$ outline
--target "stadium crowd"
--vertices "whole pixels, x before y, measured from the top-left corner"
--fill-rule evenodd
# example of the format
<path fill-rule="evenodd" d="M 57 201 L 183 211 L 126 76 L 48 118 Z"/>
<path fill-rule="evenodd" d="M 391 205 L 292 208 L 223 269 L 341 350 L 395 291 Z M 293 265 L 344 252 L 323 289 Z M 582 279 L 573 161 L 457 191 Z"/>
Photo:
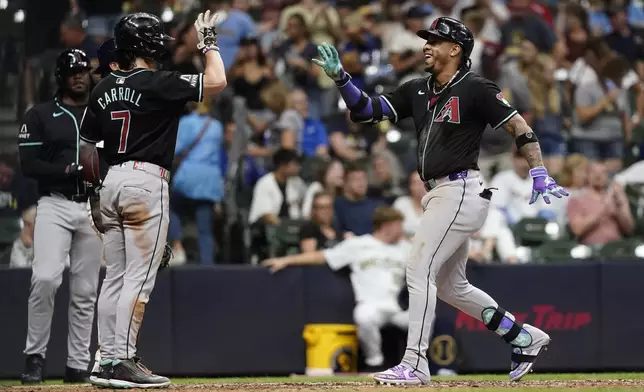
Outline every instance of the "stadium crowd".
<path fill-rule="evenodd" d="M 378 206 L 391 205 L 403 214 L 405 236 L 413 236 L 422 213 L 423 184 L 415 169 L 415 134 L 410 123 L 352 124 L 333 82 L 310 61 L 317 53 L 317 45 L 325 41 L 339 48 L 343 65 L 357 86 L 376 94 L 424 74 L 423 40 L 414 33 L 442 15 L 462 20 L 476 35 L 471 68 L 501 86 L 504 97 L 525 117 L 539 138 L 547 169 L 572 193 L 570 199 L 529 205 L 531 181 L 525 160 L 517 154 L 512 139 L 502 131 L 485 130 L 479 164 L 487 185 L 496 188 L 487 222 L 471 243 L 470 259 L 477 262 L 523 263 L 538 259 L 535 246 L 547 240 L 588 245 L 590 249 L 644 234 L 644 164 L 641 160 L 644 141 L 644 5 L 641 1 L 431 0 L 419 1 L 317 0 L 160 0 L 108 1 L 56 0 L 26 8 L 24 50 L 16 50 L 16 72 L 21 74 L 19 112 L 53 95 L 52 63 L 62 48 L 78 47 L 92 58 L 123 12 L 147 11 L 161 16 L 174 39 L 167 67 L 186 73 L 201 72 L 203 65 L 192 20 L 202 8 L 218 12 L 219 45 L 228 74 L 228 89 L 215 100 L 188 107 L 180 123 L 176 151 L 179 160 L 172 174 L 169 241 L 174 249 L 174 266 L 190 261 L 202 264 L 257 261 L 280 255 L 328 248 L 348 237 L 372 232 L 372 215 Z M 2 236 L 14 236 L 6 244 L 0 263 L 29 267 L 37 191 L 22 175 L 14 152 L 4 150 L 0 158 L 0 215 L 5 223 Z M 531 225 L 543 226 L 543 238 L 530 239 Z"/>

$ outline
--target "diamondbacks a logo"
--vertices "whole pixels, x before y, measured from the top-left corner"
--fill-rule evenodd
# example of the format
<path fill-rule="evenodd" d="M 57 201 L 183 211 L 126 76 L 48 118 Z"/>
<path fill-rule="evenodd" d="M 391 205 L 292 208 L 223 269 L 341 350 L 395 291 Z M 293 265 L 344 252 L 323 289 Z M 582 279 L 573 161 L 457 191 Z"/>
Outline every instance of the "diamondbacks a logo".
<path fill-rule="evenodd" d="M 507 100 L 505 98 L 503 92 L 499 92 L 496 96 L 496 98 L 505 104 L 505 105 L 510 106 L 511 106 Z"/>
<path fill-rule="evenodd" d="M 449 98 L 449 99 L 442 108 L 438 116 L 433 120 L 436 122 L 443 122 L 446 118 L 448 123 L 460 124 L 460 116 L 459 97 L 454 96 Z"/>

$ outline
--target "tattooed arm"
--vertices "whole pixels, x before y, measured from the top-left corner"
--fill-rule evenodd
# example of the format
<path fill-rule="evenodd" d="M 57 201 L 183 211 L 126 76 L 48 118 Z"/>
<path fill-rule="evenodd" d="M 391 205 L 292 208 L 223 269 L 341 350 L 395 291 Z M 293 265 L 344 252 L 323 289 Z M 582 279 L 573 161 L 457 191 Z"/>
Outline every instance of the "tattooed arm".
<path fill-rule="evenodd" d="M 516 114 L 505 123 L 502 127 L 508 133 L 516 140 L 519 136 L 533 133 L 533 132 L 524 119 L 520 114 Z M 521 154 L 527 161 L 530 167 L 533 168 L 543 166 L 542 157 L 540 147 L 538 142 L 524 144 L 524 145 L 518 149 Z"/>

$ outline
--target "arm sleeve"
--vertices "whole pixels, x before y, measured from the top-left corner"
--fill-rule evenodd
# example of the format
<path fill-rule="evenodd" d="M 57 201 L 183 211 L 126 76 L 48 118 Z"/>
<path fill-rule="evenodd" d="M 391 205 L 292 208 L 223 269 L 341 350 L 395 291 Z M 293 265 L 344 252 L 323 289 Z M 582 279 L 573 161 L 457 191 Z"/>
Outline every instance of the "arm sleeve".
<path fill-rule="evenodd" d="M 478 86 L 476 86 L 479 93 L 477 101 L 477 107 L 486 122 L 495 129 L 497 129 L 519 112 L 510 105 L 497 85 L 491 81 L 485 80 Z"/>
<path fill-rule="evenodd" d="M 98 121 L 92 109 L 88 106 L 85 110 L 84 114 L 81 120 L 81 124 L 80 137 L 84 142 L 95 144 L 103 140 L 100 130 Z"/>
<path fill-rule="evenodd" d="M 398 87 L 391 93 L 375 97 L 373 98 L 379 100 L 382 108 L 382 119 L 374 119 L 374 110 L 372 102 L 369 98 L 365 107 L 359 110 L 352 110 L 352 114 L 357 118 L 367 120 L 362 122 L 378 122 L 384 120 L 391 120 L 396 122 L 410 116 L 411 114 L 411 106 L 405 99 L 404 94 L 410 81 Z M 338 87 L 342 97 L 348 107 L 350 108 L 358 103 L 362 97 L 367 97 L 366 93 L 355 86 L 351 81 L 349 76 L 345 74 L 342 82 L 338 82 Z"/>
<path fill-rule="evenodd" d="M 360 237 L 354 237 L 345 240 L 333 247 L 322 251 L 325 259 L 330 268 L 334 270 L 338 270 L 349 265 L 354 260 L 354 256 L 359 249 L 358 242 L 360 241 Z"/>
<path fill-rule="evenodd" d="M 182 74 L 177 72 L 157 71 L 153 80 L 155 91 L 162 99 L 173 102 L 186 102 L 190 101 L 199 102 L 203 101 L 203 80 L 204 76 L 202 73 L 198 74 Z"/>
<path fill-rule="evenodd" d="M 59 179 L 68 176 L 65 172 L 67 164 L 47 162 L 41 158 L 44 139 L 42 133 L 43 126 L 37 114 L 32 110 L 26 113 L 18 135 L 20 160 L 22 171 L 26 176 L 34 178 L 40 178 Z"/>

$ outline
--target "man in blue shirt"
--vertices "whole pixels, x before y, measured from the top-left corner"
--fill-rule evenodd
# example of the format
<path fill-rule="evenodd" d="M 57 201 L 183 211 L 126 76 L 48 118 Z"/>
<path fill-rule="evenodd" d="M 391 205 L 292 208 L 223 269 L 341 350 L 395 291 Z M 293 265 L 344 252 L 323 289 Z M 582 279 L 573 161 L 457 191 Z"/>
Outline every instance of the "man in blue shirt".
<path fill-rule="evenodd" d="M 352 164 L 346 168 L 345 181 L 345 188 L 344 195 L 336 199 L 334 203 L 334 210 L 336 218 L 336 231 L 345 235 L 351 233 L 357 236 L 372 233 L 372 217 L 377 207 L 385 205 L 384 200 L 368 198 L 367 195 L 368 186 L 367 173 L 363 166 Z"/>
<path fill-rule="evenodd" d="M 224 63 L 226 70 L 229 70 L 235 60 L 240 47 L 240 43 L 242 39 L 256 36 L 256 26 L 252 18 L 246 13 L 232 8 L 232 0 L 208 0 L 203 2 L 205 7 L 213 12 L 216 12 L 219 16 L 217 28 L 218 38 L 218 45 L 220 50 L 220 54 Z"/>

